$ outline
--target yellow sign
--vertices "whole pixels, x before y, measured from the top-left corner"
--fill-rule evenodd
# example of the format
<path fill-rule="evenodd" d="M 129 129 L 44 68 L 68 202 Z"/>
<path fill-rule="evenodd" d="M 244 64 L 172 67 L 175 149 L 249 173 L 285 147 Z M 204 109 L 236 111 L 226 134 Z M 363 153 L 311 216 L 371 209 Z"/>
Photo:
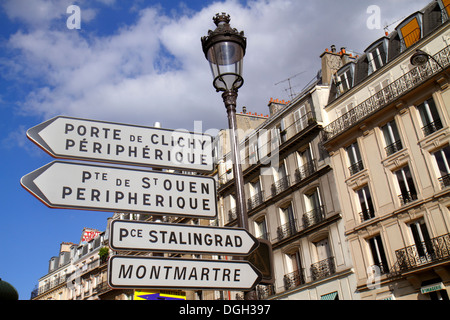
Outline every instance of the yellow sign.
<path fill-rule="evenodd" d="M 135 290 L 134 293 L 134 300 L 186 300 L 186 294 L 184 291 L 176 290 L 161 290 L 147 291 Z"/>

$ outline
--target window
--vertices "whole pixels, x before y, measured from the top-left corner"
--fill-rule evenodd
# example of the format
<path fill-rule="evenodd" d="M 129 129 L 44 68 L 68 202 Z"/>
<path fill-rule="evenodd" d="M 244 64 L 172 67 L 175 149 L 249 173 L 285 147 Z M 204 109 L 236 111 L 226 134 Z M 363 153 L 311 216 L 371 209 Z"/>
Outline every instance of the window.
<path fill-rule="evenodd" d="M 433 254 L 434 250 L 430 240 L 430 238 L 424 219 L 421 219 L 416 221 L 409 224 L 410 231 L 415 245 L 415 253 L 419 256 L 421 260 L 425 260 Z"/>
<path fill-rule="evenodd" d="M 296 171 L 296 180 L 297 182 L 307 177 L 312 174 L 315 170 L 315 169 L 312 156 L 310 147 L 308 146 L 305 150 L 296 152 L 297 161 L 298 165 L 298 169 Z"/>
<path fill-rule="evenodd" d="M 282 208 L 280 208 L 280 221 L 281 225 L 280 226 L 277 230 L 279 240 L 286 238 L 295 234 L 296 232 L 296 221 L 294 217 L 294 213 L 293 211 L 292 204 L 290 204 L 286 207 Z"/>
<path fill-rule="evenodd" d="M 249 187 L 250 197 L 248 200 L 248 208 L 251 209 L 255 208 L 263 202 L 263 196 L 261 188 L 261 186 L 259 178 L 258 179 L 249 183 Z"/>
<path fill-rule="evenodd" d="M 255 164 L 257 163 L 259 159 L 258 154 L 258 142 L 256 141 L 250 141 L 249 144 L 249 164 Z"/>
<path fill-rule="evenodd" d="M 301 105 L 294 113 L 294 120 L 297 133 L 303 130 L 303 129 L 307 127 L 307 122 L 308 124 L 307 117 L 307 112 L 306 107 L 305 105 Z"/>
<path fill-rule="evenodd" d="M 272 167 L 273 172 L 274 182 L 272 186 L 272 195 L 276 195 L 285 190 L 289 187 L 289 182 L 284 161 L 281 161 L 279 165 L 278 169 Z"/>
<path fill-rule="evenodd" d="M 417 108 L 419 112 L 422 123 L 422 130 L 425 136 L 426 136 L 442 128 L 443 127 L 435 104 L 433 98 L 431 98 L 421 103 Z"/>
<path fill-rule="evenodd" d="M 382 127 L 382 130 L 385 142 L 386 148 L 385 146 L 386 155 L 388 156 L 402 149 L 403 148 L 398 131 L 395 120 L 392 120 Z"/>
<path fill-rule="evenodd" d="M 358 198 L 361 211 L 360 214 L 361 222 L 374 218 L 374 209 L 371 195 L 368 186 L 366 186 L 356 191 Z"/>
<path fill-rule="evenodd" d="M 300 285 L 305 283 L 303 275 L 303 270 L 300 257 L 300 253 L 297 251 L 285 254 L 286 264 L 286 268 L 287 272 L 283 278 L 284 282 L 285 289 L 288 290 L 296 287 Z"/>
<path fill-rule="evenodd" d="M 353 84 L 353 80 L 352 73 L 350 68 L 348 68 L 337 76 L 338 85 L 339 93 L 341 94 L 352 88 Z"/>
<path fill-rule="evenodd" d="M 401 194 L 398 196 L 402 204 L 406 204 L 412 201 L 417 200 L 417 194 L 416 190 L 410 170 L 408 166 L 406 166 L 398 170 L 394 173 L 397 179 L 399 189 L 400 189 Z"/>
<path fill-rule="evenodd" d="M 369 75 L 375 71 L 381 68 L 384 64 L 385 58 L 386 56 L 383 44 L 381 44 L 367 54 L 368 58 L 369 66 L 368 73 Z"/>
<path fill-rule="evenodd" d="M 375 237 L 368 239 L 368 241 L 371 253 L 373 264 L 374 265 L 380 268 L 380 274 L 387 273 L 388 271 L 388 266 L 384 248 L 383 245 L 380 235 L 375 236 Z"/>
<path fill-rule="evenodd" d="M 439 180 L 442 188 L 450 186 L 450 146 L 446 146 L 446 147 L 439 150 L 434 153 L 433 155 L 437 165 Z"/>
<path fill-rule="evenodd" d="M 265 216 L 261 217 L 263 218 L 260 218 L 254 222 L 255 230 L 255 234 L 256 238 L 258 238 L 268 240 L 268 234 L 266 220 Z"/>
<path fill-rule="evenodd" d="M 364 169 L 361 156 L 357 142 L 356 142 L 347 147 L 346 150 L 350 166 L 349 168 L 350 174 L 351 175 L 352 175 Z"/>
<path fill-rule="evenodd" d="M 302 216 L 304 229 L 312 225 L 316 224 L 320 222 L 324 219 L 325 215 L 325 211 L 322 205 L 319 189 L 315 188 L 313 191 L 304 195 L 305 199 L 305 207 L 306 213 Z"/>
<path fill-rule="evenodd" d="M 421 30 L 419 24 L 418 18 L 414 16 L 414 18 L 405 24 L 400 28 L 403 40 L 403 43 L 406 48 L 410 47 L 412 45 L 418 41 L 421 37 Z"/>
<path fill-rule="evenodd" d="M 324 278 L 333 274 L 337 271 L 336 270 L 333 255 L 332 257 L 331 249 L 328 238 L 322 240 L 314 243 L 316 248 L 317 258 L 317 262 L 311 265 L 311 277 L 313 281 Z"/>

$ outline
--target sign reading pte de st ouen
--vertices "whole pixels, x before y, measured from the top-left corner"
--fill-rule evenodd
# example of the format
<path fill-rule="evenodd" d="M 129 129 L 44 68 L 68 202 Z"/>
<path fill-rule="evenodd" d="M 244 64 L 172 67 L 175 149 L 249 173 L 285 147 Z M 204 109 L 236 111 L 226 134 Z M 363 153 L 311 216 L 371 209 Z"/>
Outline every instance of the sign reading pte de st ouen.
<path fill-rule="evenodd" d="M 110 237 L 109 235 L 110 246 L 113 250 L 177 252 L 184 253 L 236 255 L 247 255 L 259 246 L 259 241 L 245 229 L 237 228 L 213 227 L 200 226 L 181 224 L 170 224 L 117 220 L 113 220 L 110 224 Z"/>
<path fill-rule="evenodd" d="M 83 164 L 60 161 L 54 161 L 21 178 L 21 185 L 48 206 L 54 208 L 78 209 L 119 212 L 155 213 L 160 214 L 214 219 L 217 214 L 217 209 L 215 179 L 209 177 L 194 175 L 187 175 L 135 169 Z"/>
<path fill-rule="evenodd" d="M 56 158 L 95 161 L 143 166 L 158 168 L 180 169 L 201 172 L 212 172 L 214 166 L 212 154 L 213 137 L 206 134 L 131 125 L 61 116 L 57 116 L 32 128 L 27 131 L 27 137 L 52 156 Z"/>
<path fill-rule="evenodd" d="M 182 289 L 207 289 L 250 290 L 261 281 L 261 273 L 250 263 L 246 261 L 203 260 L 172 258 L 147 257 L 129 256 L 114 256 L 109 259 L 108 266 L 108 284 L 113 288 L 148 288 L 171 289 L 175 288 Z"/>

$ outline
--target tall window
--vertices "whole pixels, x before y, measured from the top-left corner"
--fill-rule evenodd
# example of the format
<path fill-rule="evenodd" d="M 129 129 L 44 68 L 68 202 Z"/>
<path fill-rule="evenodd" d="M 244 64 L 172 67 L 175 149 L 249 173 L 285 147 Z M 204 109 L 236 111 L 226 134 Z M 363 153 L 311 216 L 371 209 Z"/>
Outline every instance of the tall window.
<path fill-rule="evenodd" d="M 433 154 L 437 165 L 439 179 L 442 188 L 450 186 L 450 146 L 446 146 L 446 147 L 441 149 L 437 151 Z"/>
<path fill-rule="evenodd" d="M 392 120 L 382 127 L 382 131 L 384 136 L 385 142 L 386 147 L 385 148 L 387 156 L 388 156 L 402 149 L 403 147 L 400 138 L 395 120 Z"/>
<path fill-rule="evenodd" d="M 349 169 L 351 175 L 352 175 L 364 169 L 360 152 L 357 141 L 346 148 L 346 150 L 350 166 Z"/>
<path fill-rule="evenodd" d="M 297 251 L 285 254 L 286 262 L 286 270 L 287 272 L 284 277 L 284 285 L 286 290 L 288 290 L 298 286 L 304 283 L 304 280 L 300 255 L 301 254 Z"/>
<path fill-rule="evenodd" d="M 268 240 L 268 234 L 266 221 L 265 216 L 262 217 L 255 221 L 255 234 L 256 238 L 259 238 Z"/>
<path fill-rule="evenodd" d="M 426 259 L 434 252 L 433 247 L 431 243 L 430 238 L 424 219 L 419 220 L 411 223 L 409 225 L 412 236 L 414 240 L 416 251 L 415 253 L 422 259 Z"/>
<path fill-rule="evenodd" d="M 413 179 L 410 170 L 408 166 L 406 166 L 398 170 L 394 173 L 397 179 L 399 189 L 400 189 L 401 194 L 398 196 L 402 204 L 405 204 L 415 200 L 417 200 L 417 194 Z"/>
<path fill-rule="evenodd" d="M 385 51 L 382 43 L 380 45 L 370 52 L 369 51 L 367 57 L 368 55 L 369 68 L 368 73 L 369 75 L 373 72 L 379 69 L 384 65 L 385 57 Z"/>
<path fill-rule="evenodd" d="M 337 77 L 339 85 L 338 88 L 341 94 L 345 92 L 350 89 L 353 85 L 353 79 L 351 70 L 350 68 L 346 70 L 338 75 Z"/>
<path fill-rule="evenodd" d="M 306 150 L 296 152 L 298 167 L 296 171 L 296 181 L 299 181 L 307 177 L 312 174 L 315 170 L 315 169 L 311 152 L 310 147 L 309 147 L 305 149 Z"/>
<path fill-rule="evenodd" d="M 357 191 L 358 198 L 361 211 L 360 213 L 360 217 L 362 222 L 370 219 L 374 217 L 374 208 L 371 195 L 368 186 L 364 186 L 364 187 L 358 190 Z"/>
<path fill-rule="evenodd" d="M 380 235 L 375 236 L 375 237 L 368 239 L 368 241 L 371 252 L 373 263 L 373 265 L 378 266 L 380 269 L 380 273 L 385 273 L 388 271 L 388 267 L 386 255 Z"/>
<path fill-rule="evenodd" d="M 421 103 L 417 108 L 419 112 L 422 123 L 422 130 L 425 136 L 426 136 L 442 128 L 443 126 L 433 98 L 431 98 Z"/>
<path fill-rule="evenodd" d="M 306 106 L 305 105 L 301 105 L 294 113 L 294 117 L 295 125 L 297 133 L 304 129 L 307 125 L 308 123 Z"/>
<path fill-rule="evenodd" d="M 291 236 L 295 234 L 296 232 L 296 222 L 293 211 L 292 204 L 290 204 L 286 207 L 282 208 L 280 208 L 280 219 L 281 225 L 277 230 L 278 239 L 280 240 Z"/>

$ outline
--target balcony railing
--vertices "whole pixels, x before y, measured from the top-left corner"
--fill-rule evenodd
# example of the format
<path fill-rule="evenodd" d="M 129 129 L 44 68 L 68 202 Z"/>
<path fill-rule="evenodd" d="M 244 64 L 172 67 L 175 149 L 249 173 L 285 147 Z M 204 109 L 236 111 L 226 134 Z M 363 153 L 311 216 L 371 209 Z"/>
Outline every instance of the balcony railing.
<path fill-rule="evenodd" d="M 312 264 L 310 269 L 311 273 L 311 277 L 313 281 L 325 278 L 335 273 L 336 271 L 334 260 L 334 257 L 330 257 L 328 258 L 323 260 L 316 263 Z"/>
<path fill-rule="evenodd" d="M 435 121 L 426 125 L 427 126 L 422 127 L 422 129 L 424 136 L 427 136 L 443 128 L 443 126 L 441 120 L 440 121 L 439 119 Z"/>
<path fill-rule="evenodd" d="M 441 188 L 444 188 L 450 186 L 450 174 L 446 174 L 448 175 L 444 175 L 439 178 L 439 181 L 441 185 Z"/>
<path fill-rule="evenodd" d="M 271 296 L 276 294 L 275 286 L 273 285 L 258 285 L 256 288 L 257 293 L 259 301 L 260 300 L 264 300 Z"/>
<path fill-rule="evenodd" d="M 289 178 L 290 177 L 286 176 L 273 183 L 271 188 L 272 194 L 272 196 L 274 196 L 280 193 L 285 190 L 289 187 Z"/>
<path fill-rule="evenodd" d="M 295 183 L 297 183 L 314 173 L 316 170 L 315 160 L 311 160 L 299 168 L 295 170 Z"/>
<path fill-rule="evenodd" d="M 359 213 L 359 215 L 362 223 L 363 222 L 369 220 L 375 217 L 374 212 L 375 211 L 370 209 L 368 210 L 366 209 Z"/>
<path fill-rule="evenodd" d="M 418 199 L 417 196 L 417 194 L 413 192 L 408 192 L 410 191 L 402 193 L 398 196 L 402 205 L 405 205 Z"/>
<path fill-rule="evenodd" d="M 450 259 L 450 233 L 445 235 L 430 239 L 429 241 L 425 241 L 418 244 L 409 246 L 402 249 L 396 250 L 397 264 L 399 268 L 402 272 L 430 263 L 446 259 Z"/>
<path fill-rule="evenodd" d="M 388 156 L 393 154 L 398 151 L 403 149 L 402 143 L 401 140 L 398 140 L 393 143 L 385 147 L 386 155 Z"/>
<path fill-rule="evenodd" d="M 365 168 L 364 167 L 362 160 L 359 161 L 353 164 L 348 168 L 351 176 L 352 175 L 353 175 L 360 171 L 361 171 Z"/>
<path fill-rule="evenodd" d="M 302 216 L 303 226 L 305 228 L 307 228 L 320 222 L 324 220 L 325 218 L 325 206 L 321 206 L 319 207 L 314 209 L 306 213 Z"/>
<path fill-rule="evenodd" d="M 297 232 L 296 223 L 296 219 L 295 219 L 291 221 L 287 223 L 286 223 L 281 226 L 277 228 L 277 236 L 278 240 L 281 240 L 289 237 L 293 235 Z"/>
<path fill-rule="evenodd" d="M 412 90 L 442 70 L 431 58 L 425 66 L 416 67 L 364 101 L 325 127 L 324 141 L 328 141 L 340 134 L 364 119 L 372 115 L 389 104 L 396 100 L 404 94 Z M 450 65 L 450 45 L 443 49 L 433 56 L 445 69 Z"/>
<path fill-rule="evenodd" d="M 247 200 L 247 204 L 248 210 L 254 209 L 255 208 L 264 202 L 264 192 L 262 191 L 252 196 L 252 197 Z"/>
<path fill-rule="evenodd" d="M 305 282 L 305 281 L 303 269 L 300 269 L 295 271 L 288 274 L 285 274 L 283 278 L 284 286 L 285 290 L 289 290 L 299 286 L 306 283 Z"/>
<path fill-rule="evenodd" d="M 230 209 L 228 213 L 228 220 L 229 222 L 234 220 L 237 219 L 237 208 L 235 207 L 231 209 Z"/>

